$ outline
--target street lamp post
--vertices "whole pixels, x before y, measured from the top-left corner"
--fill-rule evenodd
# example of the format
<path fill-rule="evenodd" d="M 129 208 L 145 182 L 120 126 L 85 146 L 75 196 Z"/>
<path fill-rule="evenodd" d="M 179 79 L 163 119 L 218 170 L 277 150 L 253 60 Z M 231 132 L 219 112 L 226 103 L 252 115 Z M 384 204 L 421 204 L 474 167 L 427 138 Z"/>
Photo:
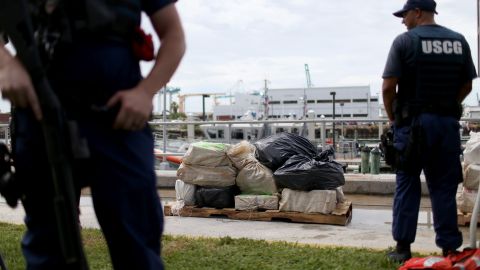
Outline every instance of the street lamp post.
<path fill-rule="evenodd" d="M 272 113 L 271 111 L 272 117 L 272 118 L 276 118 L 275 114 L 274 113 L 274 109 L 273 96 L 270 96 L 271 107 Z"/>
<path fill-rule="evenodd" d="M 336 92 L 332 91 L 334 92 L 330 92 L 330 95 L 332 95 L 332 112 L 333 110 L 332 119 L 333 117 L 332 126 L 332 139 L 333 147 L 334 151 L 336 149 L 335 144 L 336 146 L 335 139 L 335 98 Z"/>
<path fill-rule="evenodd" d="M 209 95 L 204 95 L 206 94 L 202 95 L 202 103 L 203 121 L 206 121 L 207 119 L 205 107 L 205 98 L 207 98 L 211 96 Z"/>
<path fill-rule="evenodd" d="M 344 103 L 342 103 L 344 102 L 340 103 L 341 109 L 341 116 L 342 120 L 341 125 L 341 131 L 342 137 L 345 137 L 344 132 L 344 124 L 343 117 L 344 119 L 343 109 Z"/>

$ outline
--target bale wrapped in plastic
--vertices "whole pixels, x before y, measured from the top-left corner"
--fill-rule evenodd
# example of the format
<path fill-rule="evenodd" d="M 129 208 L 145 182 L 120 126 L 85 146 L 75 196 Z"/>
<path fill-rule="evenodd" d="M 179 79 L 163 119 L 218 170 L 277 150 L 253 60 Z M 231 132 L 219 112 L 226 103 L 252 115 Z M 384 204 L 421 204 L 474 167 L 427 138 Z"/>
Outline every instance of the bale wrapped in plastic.
<path fill-rule="evenodd" d="M 464 152 L 463 150 L 464 161 L 466 165 L 475 164 L 480 164 L 480 133 L 474 132 L 470 132 L 470 139 L 466 142 Z"/>
<path fill-rule="evenodd" d="M 190 206 L 195 205 L 195 194 L 196 186 L 191 184 L 186 183 L 179 179 L 177 179 L 175 184 L 176 198 L 177 201 L 184 201 L 184 205 Z"/>
<path fill-rule="evenodd" d="M 287 211 L 309 213 L 315 213 L 330 214 L 336 207 L 337 201 L 336 194 L 336 190 L 313 190 L 308 192 L 302 191 L 292 190 L 287 188 L 282 190 L 282 197 L 279 206 L 279 211 Z"/>
<path fill-rule="evenodd" d="M 223 187 L 235 185 L 235 180 L 237 173 L 236 169 L 231 166 L 226 166 L 210 167 L 195 165 L 190 165 L 182 163 L 177 171 L 177 177 L 186 183 L 196 185 L 202 186 Z"/>
<path fill-rule="evenodd" d="M 279 204 L 279 200 L 277 196 L 273 195 L 236 195 L 235 198 L 235 209 L 238 210 L 278 210 Z"/>
<path fill-rule="evenodd" d="M 471 164 L 466 166 L 465 165 L 464 176 L 464 182 L 463 184 L 465 188 L 473 190 L 478 190 L 480 181 L 480 165 L 478 164 Z"/>
<path fill-rule="evenodd" d="M 262 164 L 256 160 L 254 160 L 245 165 L 238 173 L 236 179 L 236 184 L 240 189 L 242 193 L 263 195 L 269 194 L 269 195 L 279 192 L 273 177 L 273 172 L 267 167 Z"/>
<path fill-rule="evenodd" d="M 459 210 L 464 213 L 472 213 L 475 203 L 477 196 L 478 190 L 470 190 L 464 187 L 461 192 L 457 194 L 456 198 L 457 206 L 458 210 Z"/>
<path fill-rule="evenodd" d="M 255 156 L 261 163 L 274 171 L 285 163 L 292 156 L 301 154 L 312 158 L 316 156 L 318 152 L 316 147 L 307 139 L 298 135 L 284 132 L 267 137 L 256 142 L 254 144 L 256 148 Z"/>
<path fill-rule="evenodd" d="M 200 207 L 225 208 L 235 208 L 235 203 L 234 199 L 240 192 L 237 186 L 230 186 L 228 187 L 197 187 L 195 194 L 196 205 Z"/>
<path fill-rule="evenodd" d="M 182 210 L 184 206 L 188 205 L 189 206 L 195 205 L 195 192 L 196 186 L 194 185 L 188 184 L 179 179 L 175 181 L 176 200 L 171 206 L 171 211 L 172 215 L 180 215 L 180 211 Z"/>
<path fill-rule="evenodd" d="M 181 162 L 190 165 L 198 165 L 208 167 L 229 166 L 231 163 L 226 154 L 229 149 L 232 145 L 220 143 L 202 142 L 191 143 Z"/>
<path fill-rule="evenodd" d="M 334 161 L 325 162 L 316 160 L 304 155 L 295 155 L 290 158 L 283 166 L 274 172 L 274 179 L 278 188 L 289 188 L 289 189 L 306 191 L 315 190 L 332 190 L 345 184 L 345 179 L 342 165 Z"/>
<path fill-rule="evenodd" d="M 243 141 L 230 147 L 228 151 L 227 150 L 227 155 L 234 167 L 235 167 L 239 170 L 243 169 L 247 164 L 253 161 L 257 161 L 254 155 L 255 155 L 255 146 L 247 141 Z"/>
<path fill-rule="evenodd" d="M 340 187 L 335 188 L 336 192 L 337 203 L 344 203 L 346 200 L 343 190 L 343 189 L 340 185 Z"/>

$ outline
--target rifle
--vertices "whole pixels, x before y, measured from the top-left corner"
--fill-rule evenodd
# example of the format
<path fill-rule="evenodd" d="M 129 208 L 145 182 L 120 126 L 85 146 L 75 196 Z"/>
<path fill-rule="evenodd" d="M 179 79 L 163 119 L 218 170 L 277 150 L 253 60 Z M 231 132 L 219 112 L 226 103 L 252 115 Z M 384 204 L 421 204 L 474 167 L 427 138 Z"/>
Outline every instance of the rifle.
<path fill-rule="evenodd" d="M 3 270 L 7 270 L 7 269 L 3 260 L 2 256 L 0 254 L 0 269 Z"/>
<path fill-rule="evenodd" d="M 40 103 L 43 116 L 41 123 L 42 130 L 44 137 L 48 161 L 51 168 L 51 178 L 54 188 L 53 203 L 62 254 L 68 269 L 78 269 L 85 270 L 89 268 L 84 254 L 78 221 L 78 212 L 75 198 L 74 185 L 72 174 L 72 164 L 73 152 L 71 148 L 67 147 L 68 138 L 72 141 L 79 138 L 68 137 L 70 128 L 58 99 L 53 91 L 47 78 L 42 63 L 39 50 L 35 41 L 32 21 L 28 12 L 26 0 L 0 0 L 0 25 L 7 35 L 17 51 L 17 56 L 27 70 L 30 76 Z"/>

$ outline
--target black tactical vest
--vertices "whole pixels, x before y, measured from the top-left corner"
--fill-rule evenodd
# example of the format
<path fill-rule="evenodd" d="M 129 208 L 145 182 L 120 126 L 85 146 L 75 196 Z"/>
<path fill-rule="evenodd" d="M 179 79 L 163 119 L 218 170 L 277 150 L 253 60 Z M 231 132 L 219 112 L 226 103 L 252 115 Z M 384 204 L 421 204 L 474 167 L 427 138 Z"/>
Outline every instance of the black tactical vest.
<path fill-rule="evenodd" d="M 403 63 L 403 75 L 399 83 L 398 102 L 403 108 L 408 107 L 408 115 L 416 115 L 423 112 L 431 112 L 452 115 L 458 115 L 458 108 L 457 97 L 462 84 L 461 78 L 464 65 L 467 59 L 465 50 L 466 46 L 464 39 L 460 35 L 446 29 L 442 28 L 437 31 L 432 31 L 432 28 L 423 28 L 417 27 L 406 33 L 412 41 L 413 55 L 413 60 L 408 63 Z"/>
<path fill-rule="evenodd" d="M 140 0 L 30 0 L 30 8 L 34 24 L 42 31 L 47 33 L 43 35 L 61 35 L 64 42 L 74 41 L 80 39 L 114 38 L 130 40 L 132 36 L 135 32 L 135 28 L 140 25 L 142 8 Z M 52 12 L 46 12 L 49 1 L 56 7 Z"/>
<path fill-rule="evenodd" d="M 117 35 L 121 37 L 129 37 L 134 31 L 135 27 L 140 25 L 141 15 L 141 5 L 140 0 L 82 0 L 80 1 L 64 0 L 68 14 L 71 19 L 73 31 L 88 35 Z"/>

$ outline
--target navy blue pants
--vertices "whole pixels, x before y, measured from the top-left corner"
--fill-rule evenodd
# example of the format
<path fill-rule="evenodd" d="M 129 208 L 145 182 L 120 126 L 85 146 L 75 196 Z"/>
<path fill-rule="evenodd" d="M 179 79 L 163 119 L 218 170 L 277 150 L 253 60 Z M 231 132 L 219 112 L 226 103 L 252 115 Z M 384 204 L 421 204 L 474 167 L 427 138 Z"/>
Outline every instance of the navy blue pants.
<path fill-rule="evenodd" d="M 160 241 L 163 223 L 163 214 L 156 188 L 156 178 L 154 173 L 153 140 L 149 127 L 137 132 L 115 131 L 108 128 L 103 128 L 94 123 L 80 122 L 81 132 L 88 140 L 91 158 L 75 165 L 74 176 L 78 187 L 88 184 L 91 188 L 93 203 L 98 220 L 107 242 L 114 268 L 119 269 L 163 269 L 160 257 Z M 16 175 L 26 188 L 26 198 L 23 203 L 26 213 L 25 222 L 28 230 L 22 242 L 22 249 L 27 261 L 28 269 L 67 269 L 61 266 L 60 252 L 52 201 L 52 187 L 47 179 L 50 178 L 49 166 L 45 157 L 44 143 L 38 125 L 29 112 L 19 111 L 16 116 L 16 140 L 15 147 Z"/>
<path fill-rule="evenodd" d="M 434 227 L 436 234 L 436 245 L 443 249 L 456 249 L 462 245 L 462 235 L 458 228 L 457 219 L 456 193 L 458 185 L 462 180 L 461 164 L 459 159 L 460 151 L 459 123 L 455 118 L 430 114 L 422 114 L 412 120 L 415 124 L 420 125 L 424 142 L 418 160 L 412 170 L 407 171 L 399 169 L 396 176 L 396 191 L 394 199 L 392 232 L 394 240 L 403 243 L 413 243 L 415 239 L 421 195 L 420 173 L 423 169 L 429 190 L 433 214 Z M 410 125 L 409 126 L 395 127 L 394 140 L 394 145 L 397 150 L 404 151 L 407 145 L 411 129 Z M 401 159 L 406 158 L 401 155 Z"/>

